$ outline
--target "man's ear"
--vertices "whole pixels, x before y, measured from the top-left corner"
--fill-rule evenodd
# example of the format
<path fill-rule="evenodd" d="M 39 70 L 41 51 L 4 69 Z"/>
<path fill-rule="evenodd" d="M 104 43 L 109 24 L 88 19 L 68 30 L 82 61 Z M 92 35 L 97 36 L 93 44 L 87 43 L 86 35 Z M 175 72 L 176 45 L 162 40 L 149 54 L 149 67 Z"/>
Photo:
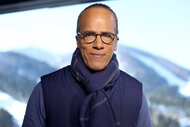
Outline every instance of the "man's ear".
<path fill-rule="evenodd" d="M 117 39 L 115 43 L 114 50 L 115 52 L 117 50 L 117 46 L 119 39 L 119 37 L 117 37 Z"/>
<path fill-rule="evenodd" d="M 79 37 L 77 35 L 75 36 L 77 44 L 77 48 L 81 47 L 80 46 L 80 44 Z"/>

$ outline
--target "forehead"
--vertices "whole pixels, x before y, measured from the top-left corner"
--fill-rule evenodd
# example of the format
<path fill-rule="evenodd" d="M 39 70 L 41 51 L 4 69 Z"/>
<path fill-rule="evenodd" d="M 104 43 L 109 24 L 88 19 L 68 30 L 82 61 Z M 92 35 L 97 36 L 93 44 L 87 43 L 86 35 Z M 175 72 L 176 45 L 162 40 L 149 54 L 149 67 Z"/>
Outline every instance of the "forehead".
<path fill-rule="evenodd" d="M 81 32 L 86 30 L 97 31 L 103 31 L 114 32 L 116 27 L 116 24 L 114 15 L 111 11 L 106 8 L 102 7 L 91 7 L 93 8 L 89 8 L 83 12 L 83 13 L 80 20 L 80 28 Z"/>
<path fill-rule="evenodd" d="M 95 12 L 93 13 L 97 12 L 95 13 L 102 12 L 112 13 L 109 9 L 104 7 L 98 6 L 93 6 L 95 7 L 91 7 L 85 10 L 83 13 L 84 15 L 86 13 L 87 14 L 91 12 Z"/>

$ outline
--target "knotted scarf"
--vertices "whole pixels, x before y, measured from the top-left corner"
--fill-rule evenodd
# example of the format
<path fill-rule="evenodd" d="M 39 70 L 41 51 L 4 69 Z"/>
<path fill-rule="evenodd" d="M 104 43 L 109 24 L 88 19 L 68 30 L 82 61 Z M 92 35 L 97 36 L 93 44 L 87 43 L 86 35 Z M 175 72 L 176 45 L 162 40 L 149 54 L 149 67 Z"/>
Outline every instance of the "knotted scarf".
<path fill-rule="evenodd" d="M 84 101 L 81 105 L 80 110 L 80 114 L 79 119 L 81 127 L 116 127 L 120 126 L 120 122 L 119 122 L 115 112 L 110 101 L 110 99 L 112 92 L 106 92 L 110 89 L 114 89 L 114 86 L 119 74 L 118 62 L 115 54 L 114 53 L 109 63 L 106 68 L 101 71 L 99 71 L 95 72 L 89 69 L 84 63 L 79 49 L 77 48 L 73 55 L 72 62 L 71 61 L 72 73 L 73 75 L 87 91 L 87 95 Z"/>

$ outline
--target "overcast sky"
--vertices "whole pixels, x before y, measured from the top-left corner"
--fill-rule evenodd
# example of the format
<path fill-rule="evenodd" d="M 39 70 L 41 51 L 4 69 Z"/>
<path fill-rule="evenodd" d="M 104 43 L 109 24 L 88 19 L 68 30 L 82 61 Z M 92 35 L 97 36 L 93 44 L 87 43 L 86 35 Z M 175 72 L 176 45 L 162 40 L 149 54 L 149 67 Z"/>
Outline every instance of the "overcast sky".
<path fill-rule="evenodd" d="M 110 6 L 116 13 L 118 17 L 119 21 L 119 35 L 120 39 L 119 43 L 121 43 L 141 49 L 166 58 L 186 68 L 190 69 L 190 0 L 117 0 L 113 1 L 109 1 L 101 2 Z M 45 49 L 55 53 L 62 54 L 69 52 L 73 52 L 76 47 L 75 35 L 76 31 L 76 22 L 78 15 L 84 8 L 90 4 L 91 3 L 84 4 L 68 6 L 53 8 L 49 8 L 5 14 L 0 14 L 0 50 L 4 51 L 16 48 L 22 48 L 31 46 Z"/>

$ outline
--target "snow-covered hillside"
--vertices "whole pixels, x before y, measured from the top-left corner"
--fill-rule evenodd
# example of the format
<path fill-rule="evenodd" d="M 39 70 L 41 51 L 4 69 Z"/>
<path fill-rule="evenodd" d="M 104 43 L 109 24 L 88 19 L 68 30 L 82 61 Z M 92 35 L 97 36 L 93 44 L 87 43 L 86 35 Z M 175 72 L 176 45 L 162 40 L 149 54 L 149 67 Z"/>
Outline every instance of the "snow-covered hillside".
<path fill-rule="evenodd" d="M 133 55 L 135 57 L 140 60 L 148 66 L 152 68 L 162 77 L 166 79 L 167 79 L 168 83 L 172 85 L 176 85 L 179 86 L 180 92 L 182 94 L 185 96 L 190 96 L 190 81 L 185 81 L 178 77 L 173 73 L 166 68 L 159 64 L 155 61 L 147 57 L 137 53 Z"/>
<path fill-rule="evenodd" d="M 26 107 L 26 104 L 15 99 L 9 95 L 4 92 L 0 91 L 0 108 L 2 108 L 8 111 L 14 118 L 18 124 L 19 125 L 21 126 L 23 120 Z"/>

